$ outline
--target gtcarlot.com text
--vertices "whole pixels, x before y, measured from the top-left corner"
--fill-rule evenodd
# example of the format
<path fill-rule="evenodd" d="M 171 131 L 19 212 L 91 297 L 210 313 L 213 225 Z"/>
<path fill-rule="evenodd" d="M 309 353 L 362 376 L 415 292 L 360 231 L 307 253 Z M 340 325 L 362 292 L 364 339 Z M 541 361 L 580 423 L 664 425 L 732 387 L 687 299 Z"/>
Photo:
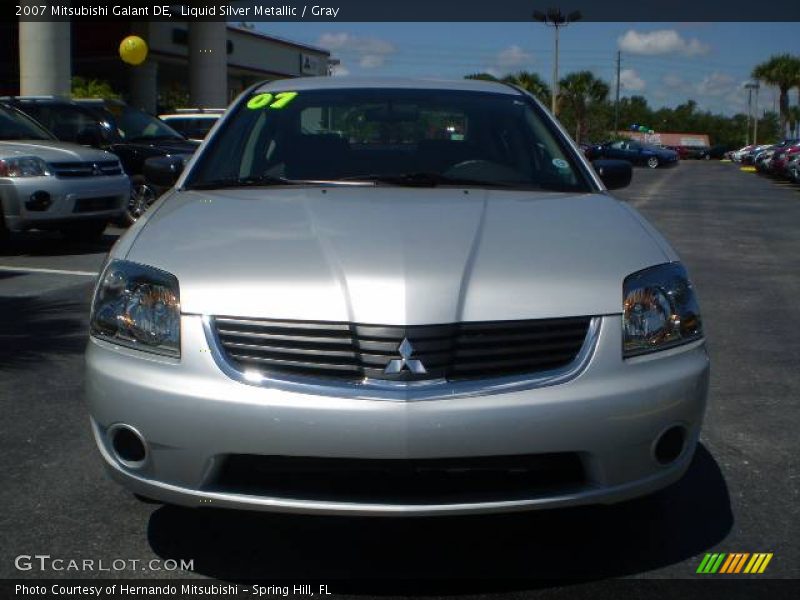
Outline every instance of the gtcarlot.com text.
<path fill-rule="evenodd" d="M 87 572 L 162 571 L 194 571 L 194 560 L 157 559 L 147 560 L 118 558 L 114 559 L 69 558 L 55 557 L 49 555 L 37 554 L 35 555 L 18 555 L 14 562 L 16 569 L 20 571 L 59 572 L 67 571 L 74 572 Z"/>

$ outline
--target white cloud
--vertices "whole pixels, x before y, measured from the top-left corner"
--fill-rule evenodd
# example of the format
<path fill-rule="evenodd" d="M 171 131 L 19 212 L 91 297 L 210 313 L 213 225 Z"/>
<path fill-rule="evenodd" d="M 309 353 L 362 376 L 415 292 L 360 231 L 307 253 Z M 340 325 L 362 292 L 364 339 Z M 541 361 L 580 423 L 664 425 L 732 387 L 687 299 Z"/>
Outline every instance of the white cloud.
<path fill-rule="evenodd" d="M 646 83 L 638 74 L 635 69 L 625 69 L 620 72 L 620 84 L 623 89 L 630 91 L 643 91 L 646 87 Z"/>
<path fill-rule="evenodd" d="M 384 65 L 388 57 L 397 50 L 391 42 L 374 37 L 364 36 L 359 36 L 344 32 L 337 33 L 323 33 L 318 40 L 316 44 L 332 51 L 345 55 L 349 55 L 355 58 L 361 68 L 366 69 L 374 69 Z"/>
<path fill-rule="evenodd" d="M 639 32 L 635 30 L 629 30 L 618 38 L 618 46 L 620 50 L 633 54 L 646 55 L 678 54 L 686 56 L 693 56 L 709 53 L 710 47 L 695 38 L 689 40 L 685 39 L 675 30 L 659 30 L 648 32 Z"/>
<path fill-rule="evenodd" d="M 735 90 L 737 86 L 735 79 L 731 76 L 725 73 L 713 72 L 706 76 L 699 82 L 695 86 L 695 91 L 702 96 L 711 96 L 716 97 L 728 94 Z"/>
<path fill-rule="evenodd" d="M 340 64 L 332 67 L 332 76 L 348 76 L 350 73 L 349 69 L 344 65 L 340 63 Z"/>
<path fill-rule="evenodd" d="M 663 76 L 661 80 L 664 85 L 669 88 L 673 89 L 677 89 L 684 88 L 686 84 L 682 77 L 672 73 L 670 73 Z"/>
<path fill-rule="evenodd" d="M 499 52 L 496 57 L 495 66 L 501 69 L 508 69 L 531 63 L 533 60 L 533 56 L 529 53 L 525 52 L 519 45 L 513 45 Z"/>

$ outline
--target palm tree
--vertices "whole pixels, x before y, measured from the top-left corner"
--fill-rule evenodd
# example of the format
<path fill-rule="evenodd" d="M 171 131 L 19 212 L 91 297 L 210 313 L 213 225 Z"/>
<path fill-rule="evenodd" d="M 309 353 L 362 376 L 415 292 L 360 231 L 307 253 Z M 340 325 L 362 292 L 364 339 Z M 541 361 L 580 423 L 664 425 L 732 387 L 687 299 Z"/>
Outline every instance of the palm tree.
<path fill-rule="evenodd" d="M 607 98 L 610 90 L 608 84 L 594 76 L 591 71 L 582 71 L 569 74 L 559 82 L 560 94 L 559 101 L 570 107 L 576 121 L 575 141 L 580 143 L 580 135 L 587 127 L 588 112 L 592 105 L 603 103 Z"/>
<path fill-rule="evenodd" d="M 796 86 L 800 86 L 800 57 L 787 54 L 773 55 L 769 60 L 756 66 L 752 72 L 752 77 L 770 85 L 778 86 L 779 92 L 779 107 L 781 135 L 785 135 L 789 108 L 789 90 Z"/>
<path fill-rule="evenodd" d="M 549 87 L 539 75 L 535 73 L 525 71 L 521 71 L 516 73 L 505 76 L 502 80 L 503 82 L 519 86 L 529 92 L 546 105 L 550 102 L 551 95 L 551 91 Z"/>

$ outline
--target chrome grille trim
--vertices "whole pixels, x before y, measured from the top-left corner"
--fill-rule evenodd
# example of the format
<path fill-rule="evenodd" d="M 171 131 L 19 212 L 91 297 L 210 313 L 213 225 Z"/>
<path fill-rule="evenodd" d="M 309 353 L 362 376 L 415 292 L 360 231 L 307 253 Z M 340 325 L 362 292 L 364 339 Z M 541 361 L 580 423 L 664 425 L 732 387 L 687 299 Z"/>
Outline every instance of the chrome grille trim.
<path fill-rule="evenodd" d="M 116 160 L 107 160 L 103 161 L 58 162 L 49 163 L 55 176 L 61 178 L 90 177 L 123 175 L 123 171 L 120 162 Z"/>
<path fill-rule="evenodd" d="M 243 384 L 305 394 L 370 400 L 413 401 L 461 398 L 513 392 L 567 383 L 580 375 L 589 364 L 596 348 L 603 320 L 601 316 L 591 317 L 581 349 L 570 363 L 560 368 L 528 374 L 480 379 L 449 381 L 443 378 L 414 381 L 396 381 L 366 377 L 359 381 L 301 375 L 267 374 L 245 369 L 229 357 L 218 336 L 214 317 L 206 315 L 201 318 L 211 357 L 225 375 Z"/>

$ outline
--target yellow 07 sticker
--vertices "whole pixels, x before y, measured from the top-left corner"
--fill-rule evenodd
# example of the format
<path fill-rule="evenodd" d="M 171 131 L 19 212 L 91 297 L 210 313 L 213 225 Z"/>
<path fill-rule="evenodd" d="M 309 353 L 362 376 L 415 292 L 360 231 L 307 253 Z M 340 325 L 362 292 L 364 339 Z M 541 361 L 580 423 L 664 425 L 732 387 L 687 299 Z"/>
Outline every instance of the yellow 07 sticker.
<path fill-rule="evenodd" d="M 249 99 L 246 105 L 248 109 L 257 110 L 266 108 L 273 109 L 281 109 L 285 107 L 298 96 L 298 92 L 280 92 L 275 94 L 269 93 L 261 93 L 256 95 Z"/>

